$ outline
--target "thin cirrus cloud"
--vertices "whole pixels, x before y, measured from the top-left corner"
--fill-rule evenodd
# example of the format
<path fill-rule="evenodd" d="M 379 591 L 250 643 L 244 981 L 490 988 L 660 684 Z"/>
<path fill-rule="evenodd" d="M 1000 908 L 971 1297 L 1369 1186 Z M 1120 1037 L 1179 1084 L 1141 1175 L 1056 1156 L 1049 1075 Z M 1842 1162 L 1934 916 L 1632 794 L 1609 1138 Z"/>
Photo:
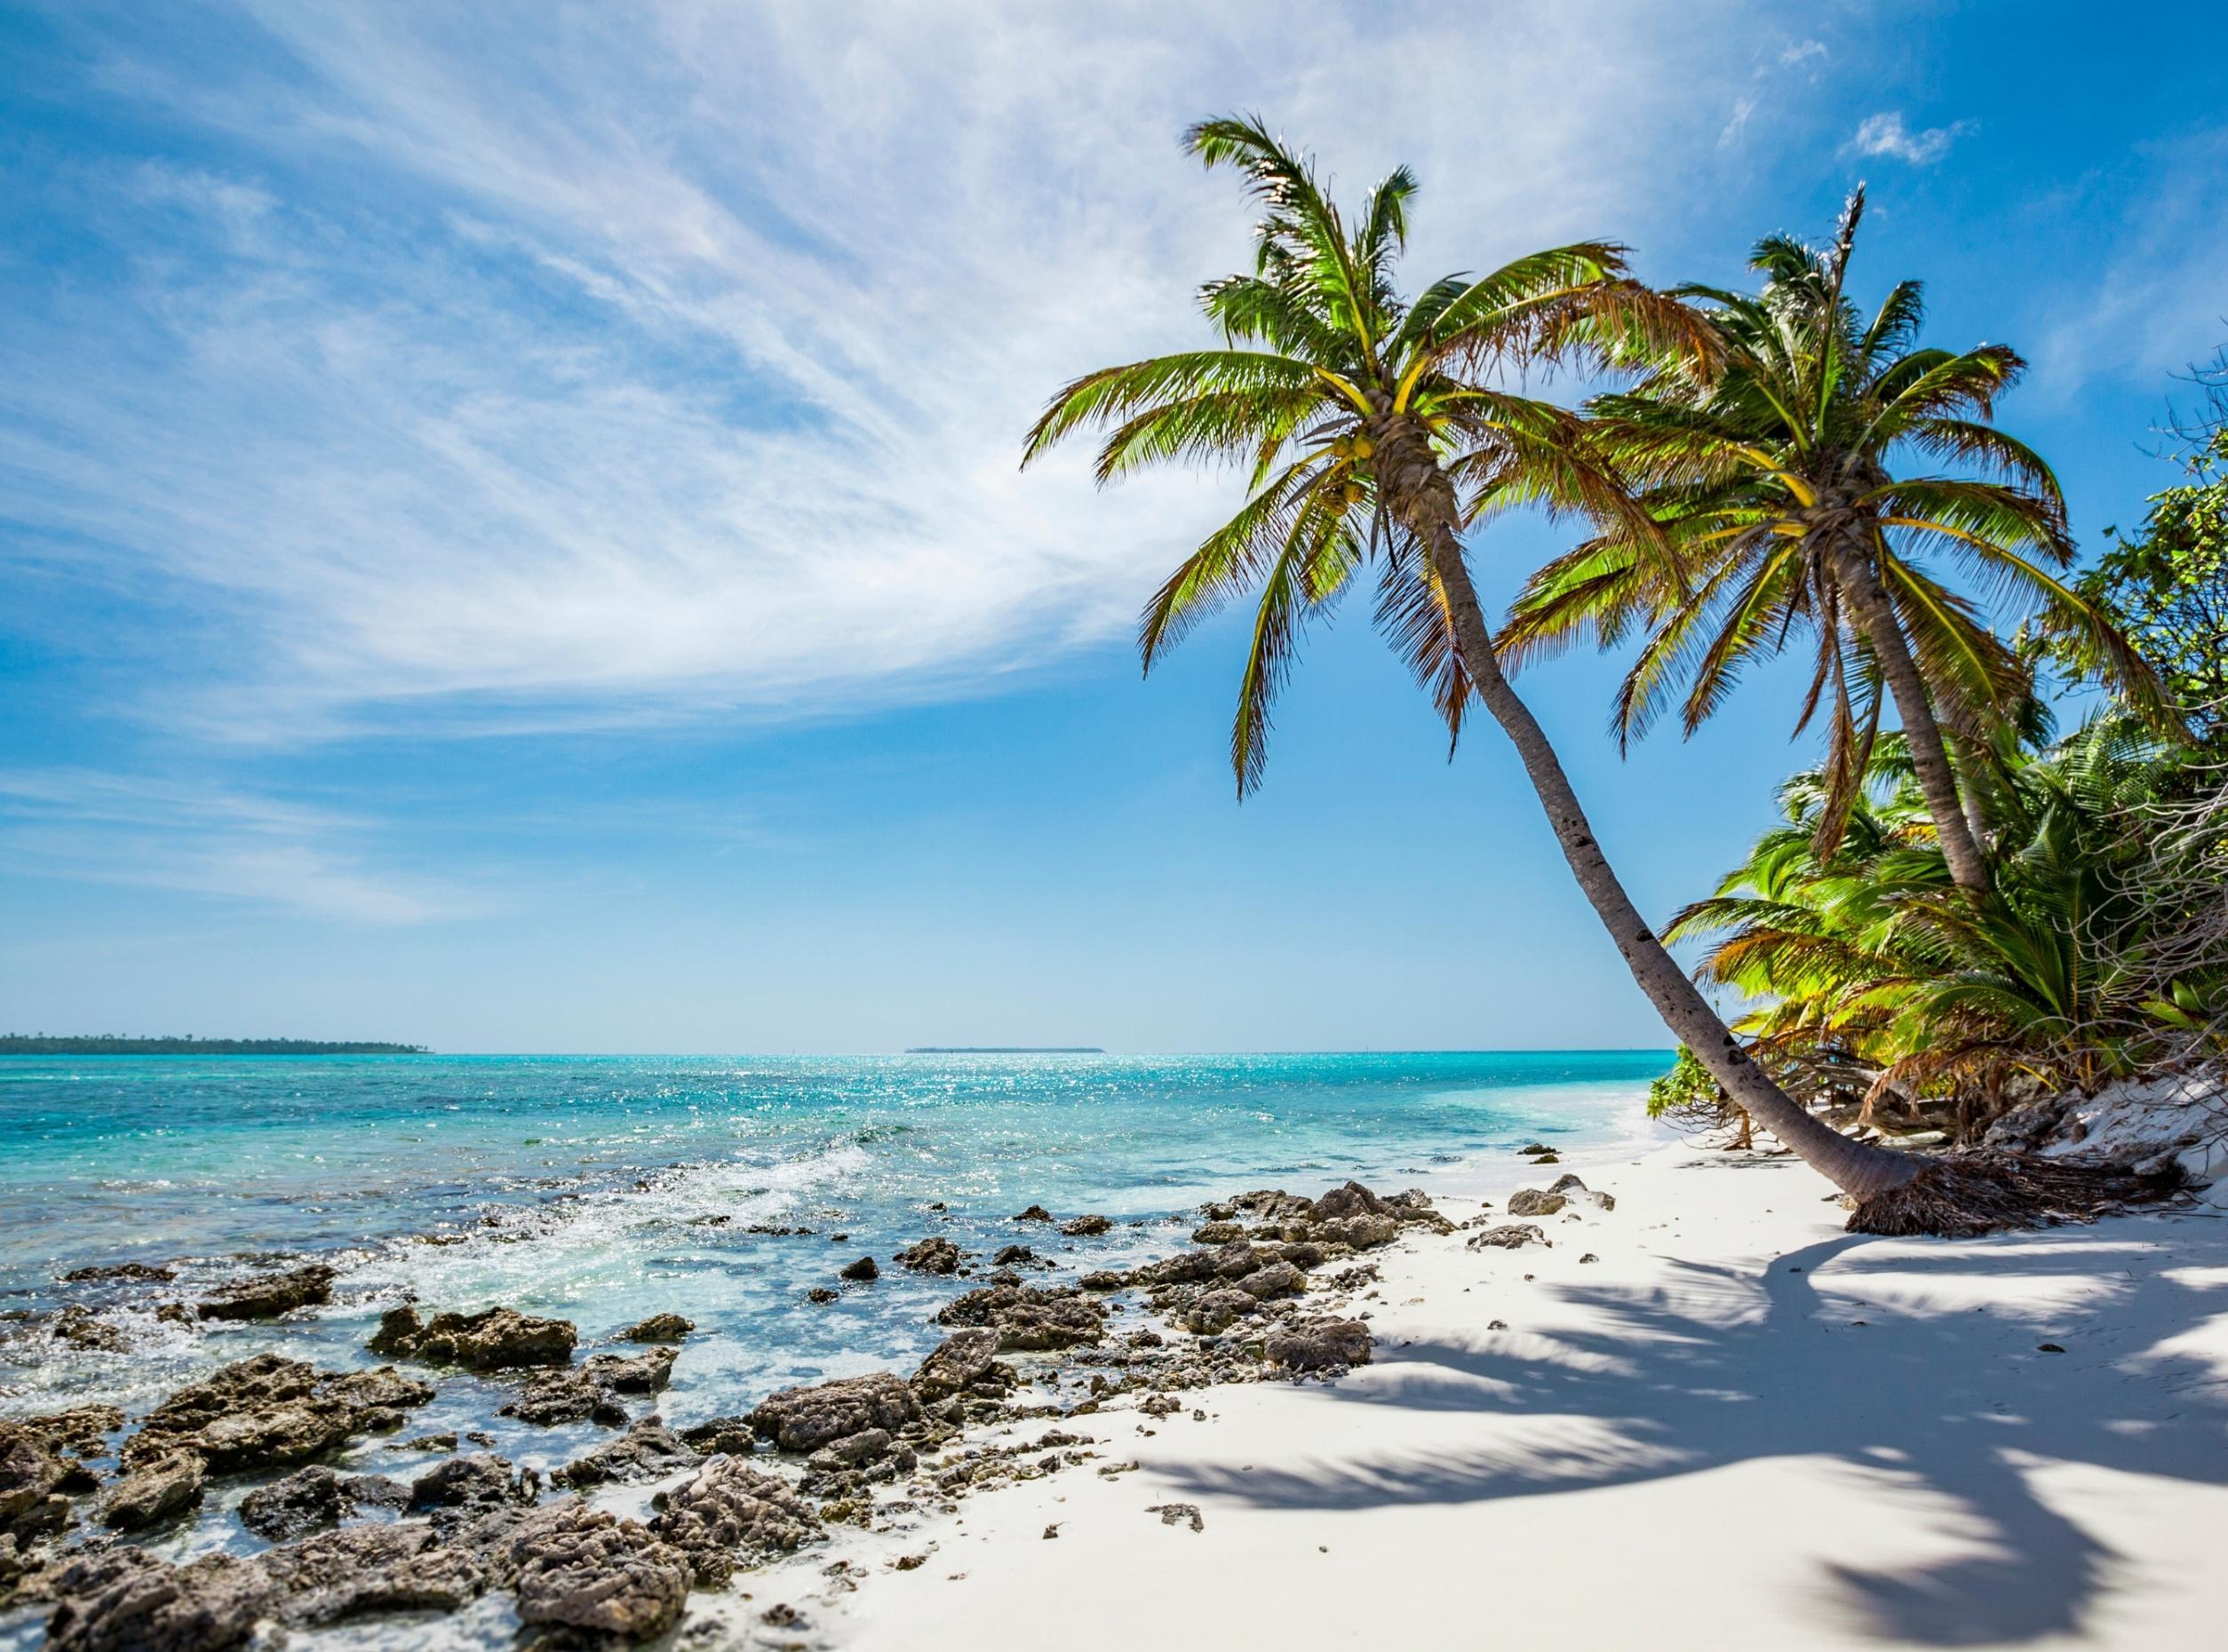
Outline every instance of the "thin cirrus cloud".
<path fill-rule="evenodd" d="M 1245 255 L 1235 180 L 1201 178 L 1174 142 L 1189 119 L 1253 103 L 1333 159 L 1348 190 L 1409 158 L 1425 176 L 1423 265 L 1470 265 L 1556 237 L 1644 230 L 1658 146 L 1711 140 L 1699 87 L 1742 80 L 1731 50 L 1644 9 L 1574 6 L 1456 31 L 1431 7 L 1261 34 L 1256 8 L 1193 6 L 1154 18 L 1025 6 L 879 14 L 870 35 L 792 6 L 477 10 L 251 4 L 252 43 L 216 65 L 124 28 L 90 39 L 101 87 L 168 125 L 175 143 L 85 163 L 66 198 L 105 280 L 31 303 L 7 345 L 0 473 L 23 527 L 10 554 L 42 575 L 163 600 L 202 622 L 164 631 L 173 661 L 141 708 L 212 738 L 277 743 L 370 730 L 518 728 L 705 714 L 776 716 L 947 692 L 1126 635 L 1143 592 L 1207 521 L 1206 484 L 1168 477 L 1096 496 L 1079 454 L 1018 476 L 1019 438 L 1051 387 L 1097 363 L 1197 340 L 1182 294 Z M 1455 84 L 1492 75 L 1496 99 L 1444 122 L 1386 132 L 1340 88 L 1401 75 L 1426 46 Z M 1557 77 L 1582 65 L 1598 97 L 1562 97 Z"/>
<path fill-rule="evenodd" d="M 1911 130 L 1900 112 L 1891 111 L 1871 115 L 1863 120 L 1847 147 L 1858 155 L 1892 158 L 1917 166 L 1931 165 L 1945 157 L 1956 140 L 1977 129 L 1975 123 L 1962 119 L 1946 126 Z"/>
<path fill-rule="evenodd" d="M 484 880 L 470 886 L 394 870 L 369 851 L 377 829 L 362 819 L 259 793 L 195 782 L 64 769 L 0 771 L 0 842 L 13 870 L 48 878 L 174 892 L 349 924 L 404 925 L 481 916 L 497 909 Z"/>

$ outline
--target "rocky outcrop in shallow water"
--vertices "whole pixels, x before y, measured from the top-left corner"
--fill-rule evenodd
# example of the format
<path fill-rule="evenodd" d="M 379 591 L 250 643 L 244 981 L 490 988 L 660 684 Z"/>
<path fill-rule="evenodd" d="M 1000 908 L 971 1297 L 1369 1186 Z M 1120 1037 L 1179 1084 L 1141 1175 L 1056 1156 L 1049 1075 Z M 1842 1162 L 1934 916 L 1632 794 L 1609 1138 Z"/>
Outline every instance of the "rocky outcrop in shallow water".
<path fill-rule="evenodd" d="M 618 1332 L 618 1339 L 634 1342 L 680 1342 L 696 1329 L 694 1322 L 677 1314 L 667 1312 L 651 1315 Z"/>
<path fill-rule="evenodd" d="M 61 1567 L 47 1586 L 58 1603 L 47 1626 L 47 1652 L 222 1652 L 247 1642 L 273 1592 L 261 1565 L 220 1554 L 205 1556 L 184 1566 L 171 1565 L 131 1546 L 83 1552 Z"/>
<path fill-rule="evenodd" d="M 756 1440 L 746 1417 L 723 1415 L 679 1430 L 680 1439 L 702 1457 L 723 1454 L 747 1455 L 756 1449 Z"/>
<path fill-rule="evenodd" d="M 123 1447 L 120 1457 L 126 1470 L 135 1470 L 184 1450 L 196 1455 L 210 1472 L 222 1473 L 291 1465 L 322 1456 L 362 1433 L 398 1429 L 405 1409 L 426 1403 L 434 1396 L 431 1386 L 400 1375 L 391 1367 L 346 1373 L 317 1370 L 305 1362 L 266 1353 L 235 1363 L 172 1394 L 149 1414 Z"/>
<path fill-rule="evenodd" d="M 196 1304 L 195 1311 L 200 1320 L 240 1321 L 271 1318 L 303 1307 L 330 1303 L 334 1268 L 314 1263 L 282 1273 L 259 1275 L 222 1286 Z"/>
<path fill-rule="evenodd" d="M 634 1423 L 621 1438 L 608 1442 L 552 1473 L 552 1482 L 577 1489 L 606 1483 L 654 1480 L 699 1463 L 700 1454 L 654 1417 Z"/>
<path fill-rule="evenodd" d="M 669 1346 L 650 1348 L 639 1356 L 593 1355 L 580 1367 L 533 1372 L 523 1378 L 518 1396 L 500 1408 L 500 1413 L 538 1426 L 591 1420 L 614 1426 L 627 1425 L 631 1416 L 618 1394 L 650 1394 L 664 1389 L 678 1352 Z"/>
<path fill-rule="evenodd" d="M 432 1525 L 416 1521 L 382 1525 L 355 1525 L 320 1533 L 271 1551 L 258 1559 L 275 1593 L 275 1614 L 288 1625 L 309 1627 L 396 1611 L 456 1611 L 485 1592 L 495 1579 L 482 1550 L 470 1545 L 443 1543 Z"/>
<path fill-rule="evenodd" d="M 139 1464 L 114 1485 L 103 1499 L 98 1514 L 101 1524 L 115 1530 L 131 1531 L 156 1526 L 201 1504 L 208 1472 L 202 1457 L 194 1450 L 182 1449 Z"/>
<path fill-rule="evenodd" d="M 410 1489 L 410 1510 L 432 1516 L 432 1529 L 442 1536 L 465 1528 L 485 1517 L 531 1506 L 537 1493 L 537 1481 L 528 1473 L 516 1473 L 508 1459 L 489 1453 L 471 1453 L 442 1462 L 414 1480 Z"/>
<path fill-rule="evenodd" d="M 251 1492 L 239 1505 L 236 1514 L 244 1529 L 275 1544 L 338 1525 L 366 1506 L 399 1510 L 410 1505 L 411 1491 L 396 1481 L 377 1475 L 344 1475 L 323 1465 L 304 1468 Z"/>
<path fill-rule="evenodd" d="M 927 1275 L 950 1275 L 955 1273 L 962 1262 L 962 1252 L 951 1240 L 939 1236 L 929 1236 L 897 1251 L 893 1259 L 908 1270 Z"/>
<path fill-rule="evenodd" d="M 372 1353 L 485 1371 L 569 1364 L 577 1341 L 577 1329 L 571 1322 L 530 1316 L 502 1306 L 470 1314 L 442 1313 L 424 1322 L 415 1308 L 405 1307 L 387 1312 L 368 1346 Z"/>
<path fill-rule="evenodd" d="M 71 1520 L 68 1493 L 73 1478 L 73 1465 L 49 1438 L 24 1428 L 0 1430 L 0 1534 L 27 1546 L 32 1540 L 60 1531 Z"/>
<path fill-rule="evenodd" d="M 168 1283 L 177 1279 L 176 1270 L 169 1267 L 134 1262 L 77 1267 L 60 1275 L 60 1283 Z"/>
<path fill-rule="evenodd" d="M 572 1489 L 696 1472 L 659 1498 L 649 1527 L 570 1501 L 537 1506 L 538 1477 L 486 1453 L 449 1458 L 413 1482 L 397 1521 L 342 1525 L 359 1503 L 394 1502 L 393 1483 L 308 1466 L 249 1496 L 242 1520 L 279 1545 L 252 1560 L 170 1564 L 136 1552 L 103 1569 L 92 1547 L 43 1569 L 13 1537 L 0 1537 L 0 1592 L 28 1566 L 28 1587 L 72 1603 L 55 1618 L 60 1648 L 155 1646 L 166 1652 L 228 1652 L 257 1621 L 300 1627 L 383 1611 L 455 1609 L 488 1590 L 515 1589 L 521 1621 L 569 1648 L 664 1633 L 680 1619 L 688 1586 L 722 1584 L 738 1566 L 812 1542 L 837 1521 L 867 1524 L 908 1503 L 1071 1470 L 1097 1456 L 1089 1437 L 1054 1426 L 1036 1439 L 977 1441 L 922 1465 L 967 1422 L 1084 1414 L 1125 1394 L 1153 1394 L 1152 1418 L 1185 1408 L 1168 1393 L 1269 1375 L 1333 1376 L 1371 1357 L 1366 1325 L 1307 1311 L 1305 1289 L 1354 1290 L 1371 1277 L 1366 1265 L 1316 1272 L 1417 1225 L 1448 1226 L 1419 1195 L 1381 1195 L 1353 1183 L 1311 1200 L 1267 1189 L 1210 1207 L 1198 1247 L 1127 1272 L 1100 1268 L 1090 1284 L 1028 1285 L 1008 1272 L 954 1299 L 938 1317 L 953 1330 L 908 1381 L 887 1372 L 781 1391 L 750 1413 L 670 1432 L 653 1417 L 569 1463 L 556 1478 Z M 125 1444 L 126 1484 L 183 1466 L 184 1477 L 302 1464 L 370 1428 L 393 1426 L 432 1388 L 390 1368 L 345 1375 L 263 1355 L 172 1394 Z M 572 1363 L 573 1327 L 496 1308 L 480 1315 L 389 1315 L 379 1342 L 410 1357 L 516 1374 L 512 1413 L 533 1420 L 626 1419 L 617 1396 L 664 1387 L 677 1353 L 670 1345 Z M 0 1513 L 50 1521 L 92 1483 L 60 1437 L 97 1454 L 121 1416 L 48 1420 L 12 1481 L 0 1471 Z M 1110 1337 L 1110 1292 L 1138 1288 L 1198 1334 L 1170 1338 L 1148 1327 Z M 1000 1350 L 1061 1351 L 1062 1381 L 1033 1395 Z M 739 1460 L 758 1439 L 806 1458 L 795 1482 Z M 647 1336 L 687 1322 L 661 1314 L 623 1334 Z M 924 1240 L 910 1251 L 942 1259 L 949 1240 Z M 1077 1402 L 1078 1368 L 1091 1371 L 1089 1397 Z M 56 1538 L 46 1529 L 28 1536 L 50 1554 Z M 898 1485 L 900 1502 L 876 1503 L 883 1485 Z"/>

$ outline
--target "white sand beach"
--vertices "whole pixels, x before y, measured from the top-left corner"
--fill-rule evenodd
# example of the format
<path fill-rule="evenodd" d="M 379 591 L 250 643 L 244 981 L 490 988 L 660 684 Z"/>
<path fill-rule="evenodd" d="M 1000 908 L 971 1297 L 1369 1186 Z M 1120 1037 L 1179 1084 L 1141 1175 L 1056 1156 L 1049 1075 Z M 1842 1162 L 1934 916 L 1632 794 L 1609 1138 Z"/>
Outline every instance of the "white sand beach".
<path fill-rule="evenodd" d="M 2192 1648 L 2218 1643 L 2220 1536 L 2228 1530 L 2228 1221 L 2216 1205 L 1959 1243 L 1853 1237 L 1823 1181 L 1795 1161 L 1672 1146 L 1581 1172 L 1617 1209 L 1546 1219 L 1551 1248 L 1468 1251 L 1466 1234 L 1409 1236 L 1386 1255 L 1371 1314 L 1376 1361 L 1332 1385 L 1272 1383 L 1190 1392 L 1171 1417 L 1140 1415 L 1130 1395 L 1068 1426 L 1135 1471 L 1104 1476 L 1086 1466 L 984 1493 L 910 1530 L 845 1542 L 847 1569 L 831 1578 L 826 1548 L 740 1582 L 751 1599 L 698 1597 L 751 1626 L 754 1644 L 829 1644 L 871 1652 L 990 1647 L 1561 1644 L 1609 1648 Z M 1553 1175 L 1513 1166 L 1494 1196 Z M 758 1615 L 780 1604 L 800 1621 L 768 1628 Z M 1476 1202 L 1439 1199 L 1458 1222 L 1477 1214 Z"/>

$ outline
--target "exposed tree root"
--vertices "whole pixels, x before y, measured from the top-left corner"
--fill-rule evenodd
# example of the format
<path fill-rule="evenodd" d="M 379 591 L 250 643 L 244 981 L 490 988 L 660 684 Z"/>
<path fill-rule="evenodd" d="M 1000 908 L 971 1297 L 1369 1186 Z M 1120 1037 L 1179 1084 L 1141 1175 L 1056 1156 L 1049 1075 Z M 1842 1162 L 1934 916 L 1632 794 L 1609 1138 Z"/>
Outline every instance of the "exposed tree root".
<path fill-rule="evenodd" d="M 1890 1236 L 1968 1237 L 2065 1221 L 2087 1222 L 2130 1206 L 2167 1202 L 2183 1191 L 2189 1179 L 2177 1163 L 2142 1174 L 2124 1165 L 2067 1161 L 2001 1153 L 1969 1153 L 1934 1159 L 1910 1181 L 1863 1203 L 1846 1223 L 1848 1231 Z"/>

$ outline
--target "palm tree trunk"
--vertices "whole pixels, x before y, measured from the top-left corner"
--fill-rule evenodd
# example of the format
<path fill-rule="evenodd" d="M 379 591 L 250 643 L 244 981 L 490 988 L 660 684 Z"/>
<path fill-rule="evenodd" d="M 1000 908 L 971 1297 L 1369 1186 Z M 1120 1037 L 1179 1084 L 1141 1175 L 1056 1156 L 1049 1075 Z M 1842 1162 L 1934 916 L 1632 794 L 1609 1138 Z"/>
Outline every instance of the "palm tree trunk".
<path fill-rule="evenodd" d="M 1829 1126 L 1787 1096 L 1752 1060 L 1641 916 L 1605 857 L 1557 756 L 1532 713 L 1510 687 L 1498 663 L 1454 525 L 1458 519 L 1452 487 L 1428 453 L 1404 458 L 1400 517 L 1425 544 L 1448 600 L 1457 647 L 1481 699 L 1515 745 L 1568 863 L 1640 988 L 1670 1029 L 1747 1115 L 1838 1187 L 1861 1202 L 1903 1185 L 1917 1174 L 1921 1163 L 1908 1155 L 1857 1141 Z M 1430 466 L 1428 479 L 1415 476 L 1424 464 Z"/>
<path fill-rule="evenodd" d="M 1990 887 L 1989 873 L 1974 827 L 1965 810 L 1955 772 L 1923 680 L 1871 560 L 1856 550 L 1843 550 L 1836 559 L 1839 583 L 1856 621 L 1871 645 L 1893 697 L 1918 781 L 1953 882 L 1970 895 L 1985 894 Z"/>

